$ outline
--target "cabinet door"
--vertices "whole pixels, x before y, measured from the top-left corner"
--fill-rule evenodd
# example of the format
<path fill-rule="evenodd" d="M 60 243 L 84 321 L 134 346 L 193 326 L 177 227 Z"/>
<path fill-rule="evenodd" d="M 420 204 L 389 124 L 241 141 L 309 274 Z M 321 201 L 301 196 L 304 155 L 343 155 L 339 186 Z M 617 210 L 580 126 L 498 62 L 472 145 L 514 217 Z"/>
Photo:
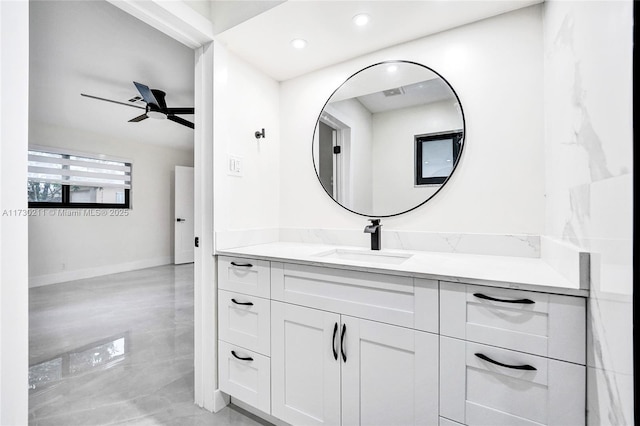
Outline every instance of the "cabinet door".
<path fill-rule="evenodd" d="M 272 361 L 272 415 L 293 425 L 340 425 L 340 364 L 338 353 L 340 318 L 338 314 L 272 301 L 271 311 Z"/>
<path fill-rule="evenodd" d="M 438 425 L 438 335 L 350 317 L 342 316 L 343 326 L 340 331 L 344 353 L 342 369 L 342 426 L 360 425 Z"/>

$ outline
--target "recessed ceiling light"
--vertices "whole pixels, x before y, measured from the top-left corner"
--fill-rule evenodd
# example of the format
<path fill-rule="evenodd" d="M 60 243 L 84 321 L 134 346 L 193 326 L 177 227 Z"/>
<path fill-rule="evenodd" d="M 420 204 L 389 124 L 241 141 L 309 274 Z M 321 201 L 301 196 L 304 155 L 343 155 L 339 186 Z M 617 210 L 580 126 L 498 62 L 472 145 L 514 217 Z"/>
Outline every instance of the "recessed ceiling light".
<path fill-rule="evenodd" d="M 307 46 L 307 41 L 303 39 L 293 39 L 292 41 L 291 39 L 291 44 L 294 48 L 298 49 L 302 49 Z"/>
<path fill-rule="evenodd" d="M 360 14 L 356 15 L 352 18 L 353 22 L 356 26 L 364 26 L 368 24 L 370 20 L 370 16 L 367 14 L 362 13 L 364 14 Z"/>
<path fill-rule="evenodd" d="M 390 73 L 394 73 L 398 70 L 398 66 L 396 65 L 390 65 L 387 67 L 387 71 Z"/>

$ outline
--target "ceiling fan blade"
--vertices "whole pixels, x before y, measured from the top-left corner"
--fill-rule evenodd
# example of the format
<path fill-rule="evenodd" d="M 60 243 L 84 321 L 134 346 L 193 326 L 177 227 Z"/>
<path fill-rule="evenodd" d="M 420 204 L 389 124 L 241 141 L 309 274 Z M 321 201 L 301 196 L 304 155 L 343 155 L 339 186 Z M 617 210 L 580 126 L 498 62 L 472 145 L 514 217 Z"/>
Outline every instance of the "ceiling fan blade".
<path fill-rule="evenodd" d="M 112 100 L 99 97 L 85 94 L 81 93 L 81 96 L 99 100 L 113 103 L 141 109 L 147 109 L 145 108 L 140 106 L 122 102 Z"/>
<path fill-rule="evenodd" d="M 148 105 L 155 105 L 159 110 L 160 106 L 157 100 L 149 87 L 143 84 L 133 81 L 135 82 L 133 82 L 140 94 Z"/>
<path fill-rule="evenodd" d="M 146 113 L 136 117 L 129 120 L 127 121 L 130 122 L 138 122 L 144 120 L 148 118 L 147 114 Z"/>
<path fill-rule="evenodd" d="M 192 107 L 174 107 L 172 108 L 167 108 L 166 111 L 169 114 L 194 114 L 195 109 Z"/>
<path fill-rule="evenodd" d="M 186 120 L 176 116 L 172 115 L 168 115 L 167 118 L 167 119 L 191 128 L 192 129 L 194 129 L 194 123 L 192 123 Z"/>

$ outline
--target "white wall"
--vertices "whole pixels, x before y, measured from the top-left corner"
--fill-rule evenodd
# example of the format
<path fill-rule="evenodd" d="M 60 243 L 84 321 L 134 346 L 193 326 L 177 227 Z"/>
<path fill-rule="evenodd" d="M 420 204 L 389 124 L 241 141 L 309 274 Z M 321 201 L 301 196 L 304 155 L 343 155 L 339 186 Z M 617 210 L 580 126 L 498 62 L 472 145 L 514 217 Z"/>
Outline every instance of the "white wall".
<path fill-rule="evenodd" d="M 23 213 L 28 209 L 23 184 L 26 180 L 28 125 L 28 77 L 29 61 L 28 2 L 10 2 L 0 1 L 0 425 L 27 425 L 28 397 L 27 389 L 28 375 L 28 319 L 27 218 Z"/>
<path fill-rule="evenodd" d="M 379 61 L 397 59 L 419 62 L 436 70 L 446 78 L 459 95 L 466 117 L 466 145 L 458 170 L 443 190 L 425 205 L 407 214 L 384 220 L 385 229 L 443 232 L 501 234 L 542 234 L 544 211 L 544 180 L 542 98 L 543 91 L 541 6 L 533 6 L 525 9 L 461 27 L 370 54 L 281 83 L 280 113 L 281 117 L 281 203 L 280 226 L 286 228 L 362 228 L 367 221 L 341 208 L 326 195 L 318 181 L 313 167 L 311 142 L 316 119 L 326 100 L 347 77 L 366 66 Z"/>
<path fill-rule="evenodd" d="M 72 129 L 51 127 L 32 122 L 30 129 L 30 143 L 41 146 L 49 146 L 68 149 L 89 154 L 103 154 L 132 161 L 132 208 L 126 217 L 111 216 L 65 217 L 58 214 L 71 211 L 67 209 L 53 210 L 45 209 L 47 214 L 29 217 L 29 263 L 30 285 L 34 286 L 172 263 L 173 259 L 174 220 L 174 165 L 193 166 L 193 151 L 143 144 L 128 140 L 116 140 L 100 135 Z"/>
<path fill-rule="evenodd" d="M 589 302 L 588 389 L 588 425 L 630 425 L 634 423 L 632 298 L 633 294 L 633 187 L 633 98 L 632 81 L 633 5 L 632 1 L 584 2 L 546 1 L 544 8 L 545 65 L 545 156 L 547 199 L 545 214 L 546 235 L 574 244 L 591 253 L 591 297 Z"/>
<path fill-rule="evenodd" d="M 462 120 L 455 101 L 442 101 L 433 103 L 373 114 L 373 131 L 374 137 L 373 164 L 376 171 L 373 175 L 374 212 L 387 211 L 391 214 L 395 211 L 388 209 L 391 207 L 409 209 L 418 205 L 430 197 L 438 190 L 441 185 L 415 186 L 415 135 L 462 129 Z"/>
<path fill-rule="evenodd" d="M 216 44 L 214 51 L 214 186 L 215 201 L 214 205 L 215 231 L 220 232 L 251 228 L 272 228 L 278 226 L 279 206 L 279 178 L 280 160 L 279 129 L 280 125 L 279 104 L 279 84 L 237 57 L 220 44 Z M 229 154 L 242 158 L 242 176 L 228 175 Z M 266 138 L 256 139 L 254 133 L 265 128 Z"/>

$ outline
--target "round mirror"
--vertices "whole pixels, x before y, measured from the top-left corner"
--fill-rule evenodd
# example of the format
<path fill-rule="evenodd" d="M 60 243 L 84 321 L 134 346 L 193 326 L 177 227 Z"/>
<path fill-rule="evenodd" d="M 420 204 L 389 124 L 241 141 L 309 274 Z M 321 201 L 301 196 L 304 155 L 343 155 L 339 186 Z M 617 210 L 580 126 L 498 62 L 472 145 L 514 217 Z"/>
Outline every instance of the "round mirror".
<path fill-rule="evenodd" d="M 414 209 L 429 200 L 442 188 L 456 168 L 462 152 L 464 137 L 464 117 L 462 107 L 455 91 L 443 77 L 429 67 L 409 61 L 388 61 L 369 66 L 348 78 L 328 99 L 316 123 L 313 141 L 313 160 L 318 179 L 329 196 L 347 210 L 368 217 L 386 217 L 398 215 Z"/>

